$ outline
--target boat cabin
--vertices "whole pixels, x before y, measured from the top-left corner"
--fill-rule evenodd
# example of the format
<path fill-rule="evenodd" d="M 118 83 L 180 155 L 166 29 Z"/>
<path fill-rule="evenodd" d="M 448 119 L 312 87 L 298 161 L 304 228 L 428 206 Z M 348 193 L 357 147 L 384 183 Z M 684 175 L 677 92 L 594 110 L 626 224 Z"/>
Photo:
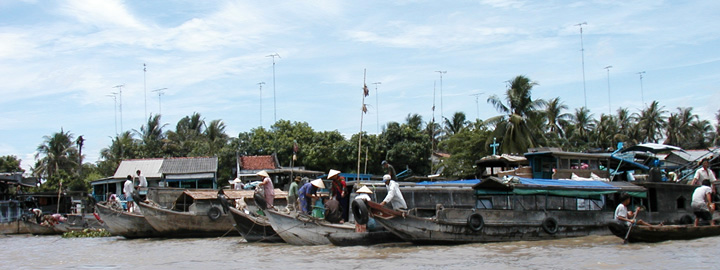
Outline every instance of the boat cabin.
<path fill-rule="evenodd" d="M 172 207 L 172 210 L 182 212 L 207 213 L 212 207 L 216 206 L 221 207 L 221 205 L 218 199 L 218 190 L 186 190 L 177 198 Z"/>

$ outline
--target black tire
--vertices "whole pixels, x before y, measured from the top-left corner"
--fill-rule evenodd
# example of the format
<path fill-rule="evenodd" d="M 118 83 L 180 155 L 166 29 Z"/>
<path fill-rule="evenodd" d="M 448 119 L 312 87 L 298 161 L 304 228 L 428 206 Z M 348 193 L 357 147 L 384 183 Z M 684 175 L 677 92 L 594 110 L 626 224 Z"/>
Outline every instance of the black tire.
<path fill-rule="evenodd" d="M 548 217 L 543 220 L 542 225 L 543 230 L 549 234 L 553 235 L 557 233 L 559 228 L 559 224 L 557 220 L 553 217 Z"/>
<path fill-rule="evenodd" d="M 267 203 L 263 196 L 258 193 L 255 193 L 253 197 L 255 203 L 260 209 L 265 210 L 267 209 Z"/>
<path fill-rule="evenodd" d="M 134 191 L 131 195 L 132 199 L 137 203 L 143 202 L 143 201 L 139 195 L 135 192 Z"/>
<path fill-rule="evenodd" d="M 467 224 L 470 229 L 475 232 L 481 231 L 484 226 L 484 220 L 482 216 L 478 213 L 474 213 L 470 215 L 469 215 L 467 219 Z"/>
<path fill-rule="evenodd" d="M 223 194 L 218 194 L 217 197 L 225 213 L 229 212 L 229 207 L 226 196 Z"/>
<path fill-rule="evenodd" d="M 685 215 L 680 219 L 679 223 L 683 225 L 685 225 L 694 224 L 694 220 L 695 220 L 692 216 L 688 215 Z"/>
<path fill-rule="evenodd" d="M 366 203 L 361 199 L 357 199 L 352 201 L 352 210 L 355 220 L 356 223 L 362 225 L 367 224 L 369 219 L 369 214 Z"/>
<path fill-rule="evenodd" d="M 222 216 L 222 210 L 220 207 L 216 206 L 212 206 L 208 211 L 208 217 L 213 221 L 217 220 L 218 219 Z"/>

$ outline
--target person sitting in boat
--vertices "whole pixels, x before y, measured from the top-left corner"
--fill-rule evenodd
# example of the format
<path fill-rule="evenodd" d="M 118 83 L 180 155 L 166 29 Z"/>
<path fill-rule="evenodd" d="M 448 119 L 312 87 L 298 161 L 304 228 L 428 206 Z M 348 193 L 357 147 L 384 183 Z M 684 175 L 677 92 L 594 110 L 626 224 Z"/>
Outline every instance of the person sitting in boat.
<path fill-rule="evenodd" d="M 391 209 L 398 210 L 407 210 L 407 205 L 397 183 L 393 180 L 392 180 L 390 174 L 384 174 L 383 179 L 387 188 L 387 194 L 385 198 L 380 204 L 384 206 L 390 202 Z"/>
<path fill-rule="evenodd" d="M 627 210 L 627 206 L 631 203 L 631 199 L 630 195 L 623 193 L 620 198 L 621 203 L 617 207 L 614 215 L 614 219 L 619 222 L 624 222 L 625 225 L 629 226 L 632 224 L 638 224 L 642 225 L 653 226 L 652 225 L 642 220 L 638 219 L 633 220 L 633 218 L 637 213 L 640 208 L 641 207 L 637 207 L 635 212 Z"/>
<path fill-rule="evenodd" d="M 356 193 L 358 194 L 355 198 L 355 199 L 359 199 L 367 201 L 372 201 L 370 196 L 368 195 L 373 193 L 367 186 L 363 186 L 357 190 Z M 360 224 L 356 223 L 355 226 L 355 231 L 358 232 L 367 232 L 367 227 L 372 221 L 373 225 L 375 221 L 371 218 L 369 218 L 367 224 Z"/>
<path fill-rule="evenodd" d="M 712 219 L 712 213 L 715 209 L 715 205 L 712 203 L 711 196 L 712 191 L 711 188 L 711 183 L 709 179 L 704 179 L 701 186 L 696 188 L 692 196 L 692 201 L 691 206 L 693 209 L 695 216 L 694 226 L 699 226 L 699 219 L 710 221 L 710 225 L 715 225 L 715 223 Z"/>
<path fill-rule="evenodd" d="M 303 213 L 307 214 L 311 214 L 312 210 L 313 202 L 312 204 L 313 199 L 318 198 L 317 191 L 320 188 L 325 188 L 324 182 L 320 179 L 316 179 L 303 185 L 299 190 L 299 197 L 300 207 Z"/>
<path fill-rule="evenodd" d="M 699 162 L 699 163 L 702 167 L 698 169 L 697 170 L 691 182 L 689 183 L 692 185 L 698 185 L 702 183 L 706 179 L 712 182 L 717 180 L 716 177 L 713 172 L 709 168 L 709 159 L 704 159 Z"/>
<path fill-rule="evenodd" d="M 338 201 L 340 203 L 341 209 L 342 218 L 347 217 L 348 213 L 347 211 L 348 207 L 348 200 L 345 200 L 346 194 L 345 190 L 346 188 L 346 182 L 344 177 L 340 175 L 341 172 L 337 170 L 331 169 L 328 174 L 328 179 L 332 180 L 331 191 L 331 197 Z"/>
<path fill-rule="evenodd" d="M 258 186 L 263 188 L 264 196 L 267 206 L 267 208 L 272 209 L 274 206 L 274 186 L 270 178 L 268 173 L 264 170 L 261 171 L 257 173 L 257 175 L 262 177 L 262 182 L 258 184 Z"/>
<path fill-rule="evenodd" d="M 341 224 L 345 222 L 342 218 L 342 210 L 339 201 L 333 197 L 328 198 L 324 197 L 323 201 L 325 208 L 324 216 L 326 221 L 333 223 L 339 223 Z"/>

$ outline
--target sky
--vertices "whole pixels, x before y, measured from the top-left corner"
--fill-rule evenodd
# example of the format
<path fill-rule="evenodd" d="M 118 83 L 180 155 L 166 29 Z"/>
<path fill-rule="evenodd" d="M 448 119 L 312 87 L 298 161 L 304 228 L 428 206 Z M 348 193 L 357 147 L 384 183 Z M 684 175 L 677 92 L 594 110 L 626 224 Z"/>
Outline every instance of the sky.
<path fill-rule="evenodd" d="M 387 121 L 404 122 L 409 114 L 420 114 L 425 122 L 463 112 L 472 120 L 500 115 L 487 101 L 492 94 L 504 98 L 508 80 L 522 74 L 537 83 L 532 92 L 533 99 L 560 98 L 572 111 L 586 105 L 595 118 L 621 107 L 637 112 L 655 99 L 669 113 L 680 107 L 694 107 L 693 112 L 714 124 L 720 101 L 720 18 L 720 1 L 612 1 L 608 0 L 556 1 L 491 0 L 461 1 L 320 1 L 180 1 L 63 0 L 53 1 L 19 0 L 0 2 L 0 156 L 17 155 L 26 171 L 35 163 L 36 148 L 49 136 L 62 130 L 84 138 L 84 162 L 96 162 L 113 137 L 124 130 L 139 130 L 150 116 L 160 114 L 166 130 L 173 130 L 180 119 L 197 111 L 208 122 L 221 118 L 230 137 L 262 126 L 269 129 L 275 119 L 308 123 L 315 131 L 338 131 L 347 136 L 362 130 L 371 134 L 380 133 Z M 371 94 L 363 100 L 362 89 L 365 82 Z M 367 104 L 368 113 L 361 115 L 362 103 Z"/>

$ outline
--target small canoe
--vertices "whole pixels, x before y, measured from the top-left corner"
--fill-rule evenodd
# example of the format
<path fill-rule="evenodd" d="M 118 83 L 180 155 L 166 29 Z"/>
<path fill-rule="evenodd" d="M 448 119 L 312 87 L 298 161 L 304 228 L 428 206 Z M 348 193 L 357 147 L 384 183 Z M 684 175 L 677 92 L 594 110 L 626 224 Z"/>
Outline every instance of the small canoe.
<path fill-rule="evenodd" d="M 96 210 L 106 226 L 108 231 L 113 235 L 122 236 L 126 238 L 144 238 L 161 236 L 148 222 L 142 214 L 128 212 L 121 209 L 115 209 L 103 203 L 98 203 L 96 206 Z"/>
<path fill-rule="evenodd" d="M 637 225 L 632 228 L 628 237 L 628 242 L 649 242 L 647 243 L 659 242 L 671 240 L 691 240 L 705 237 L 720 236 L 720 225 L 710 226 L 677 225 L 651 226 Z M 611 222 L 607 226 L 613 234 L 623 239 L 625 239 L 628 229 L 627 225 L 616 222 Z"/>
<path fill-rule="evenodd" d="M 248 242 L 261 242 L 282 243 L 284 241 L 273 229 L 267 217 L 251 214 L 253 213 L 248 214 L 234 207 L 229 207 L 232 217 L 235 222 L 236 228 L 242 236 Z"/>
<path fill-rule="evenodd" d="M 328 234 L 342 232 L 353 232 L 355 228 L 354 224 L 344 223 L 346 224 L 334 224 L 322 219 L 315 218 L 304 214 L 293 213 L 287 214 L 268 209 L 264 211 L 268 217 L 273 228 L 280 236 L 286 242 L 293 245 L 326 245 L 331 244 L 327 237 Z"/>

